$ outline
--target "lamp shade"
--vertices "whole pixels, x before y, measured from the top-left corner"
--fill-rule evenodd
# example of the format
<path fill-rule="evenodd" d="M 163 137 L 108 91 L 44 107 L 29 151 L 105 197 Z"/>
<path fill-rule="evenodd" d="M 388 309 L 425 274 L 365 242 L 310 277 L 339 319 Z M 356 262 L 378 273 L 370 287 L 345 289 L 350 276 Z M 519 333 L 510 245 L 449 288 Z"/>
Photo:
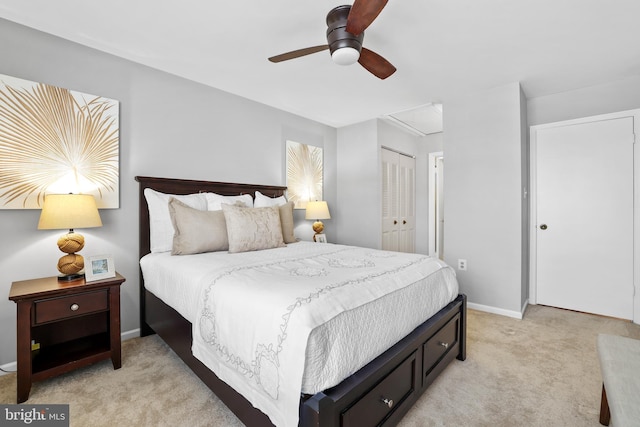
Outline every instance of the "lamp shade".
<path fill-rule="evenodd" d="M 38 229 L 66 229 L 83 228 L 102 227 L 102 222 L 96 204 L 95 199 L 92 195 L 76 194 L 50 194 L 45 196 L 45 200 L 38 224 Z"/>
<path fill-rule="evenodd" d="M 330 214 L 327 202 L 325 201 L 308 201 L 306 208 L 306 212 L 305 219 L 311 220 L 330 219 Z"/>

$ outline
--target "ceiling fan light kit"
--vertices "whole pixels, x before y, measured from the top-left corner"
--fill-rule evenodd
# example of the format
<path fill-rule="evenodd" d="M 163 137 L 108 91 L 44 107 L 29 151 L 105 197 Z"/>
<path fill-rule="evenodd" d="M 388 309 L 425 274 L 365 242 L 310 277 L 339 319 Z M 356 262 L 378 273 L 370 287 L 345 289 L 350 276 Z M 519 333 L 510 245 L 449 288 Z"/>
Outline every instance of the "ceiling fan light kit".
<path fill-rule="evenodd" d="M 351 65 L 357 62 L 360 56 L 360 52 L 356 49 L 348 47 L 346 47 L 335 50 L 331 55 L 334 63 L 340 65 Z"/>
<path fill-rule="evenodd" d="M 385 79 L 395 72 L 396 68 L 385 59 L 376 53 L 363 47 L 364 31 L 373 21 L 383 9 L 388 0 L 355 0 L 353 6 L 347 5 L 338 6 L 331 10 L 326 17 L 327 29 L 326 36 L 328 44 L 301 49 L 289 52 L 269 58 L 271 62 L 281 62 L 329 49 L 333 62 L 340 65 L 350 65 L 358 62 L 366 69 L 380 79 Z"/>
<path fill-rule="evenodd" d="M 360 57 L 360 52 L 362 48 L 362 42 L 364 38 L 364 32 L 357 35 L 350 33 L 346 30 L 348 17 L 352 6 L 338 6 L 329 12 L 326 19 L 327 26 L 328 26 L 326 34 L 329 47 L 333 62 L 340 65 L 350 65 L 356 63 Z"/>

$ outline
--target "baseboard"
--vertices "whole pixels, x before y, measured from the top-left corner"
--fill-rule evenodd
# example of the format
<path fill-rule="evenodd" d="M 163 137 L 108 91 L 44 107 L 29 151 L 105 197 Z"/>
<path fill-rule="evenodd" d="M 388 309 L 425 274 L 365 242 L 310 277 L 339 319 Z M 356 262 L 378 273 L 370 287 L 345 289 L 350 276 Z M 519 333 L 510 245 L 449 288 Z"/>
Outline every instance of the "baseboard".
<path fill-rule="evenodd" d="M 121 333 L 121 337 L 122 341 L 124 341 L 130 339 L 135 338 L 140 336 L 140 328 L 137 328 L 132 330 Z"/>
<path fill-rule="evenodd" d="M 11 373 L 15 373 L 17 370 L 17 362 L 14 361 L 4 365 L 0 365 L 0 376 L 6 375 Z M 137 328 L 132 330 L 123 332 L 121 334 L 121 338 L 123 342 L 129 339 L 135 338 L 140 336 L 140 330 L 141 329 Z"/>
<path fill-rule="evenodd" d="M 13 373 L 17 371 L 17 362 L 12 362 L 7 364 L 0 366 L 0 376 L 1 376 Z"/>
<path fill-rule="evenodd" d="M 504 316 L 518 319 L 522 320 L 524 311 L 520 312 L 498 308 L 497 307 L 489 306 L 473 303 L 468 302 L 467 305 L 468 308 L 476 310 Z M 526 308 L 526 302 L 525 305 Z"/>

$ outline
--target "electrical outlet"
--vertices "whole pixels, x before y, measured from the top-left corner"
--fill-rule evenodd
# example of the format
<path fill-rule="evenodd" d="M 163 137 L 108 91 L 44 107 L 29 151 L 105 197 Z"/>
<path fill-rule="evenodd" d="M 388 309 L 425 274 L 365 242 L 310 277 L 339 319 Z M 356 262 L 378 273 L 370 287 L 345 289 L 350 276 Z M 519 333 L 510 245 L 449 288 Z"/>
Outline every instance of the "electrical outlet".
<path fill-rule="evenodd" d="M 465 259 L 458 259 L 458 270 L 465 271 L 467 270 L 467 260 Z"/>

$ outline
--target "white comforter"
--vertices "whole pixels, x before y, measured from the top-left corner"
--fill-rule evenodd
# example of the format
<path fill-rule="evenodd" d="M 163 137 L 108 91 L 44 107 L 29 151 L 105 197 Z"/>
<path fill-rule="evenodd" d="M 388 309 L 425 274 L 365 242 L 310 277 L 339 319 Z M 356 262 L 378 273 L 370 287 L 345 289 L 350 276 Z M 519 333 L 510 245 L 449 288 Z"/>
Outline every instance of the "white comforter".
<path fill-rule="evenodd" d="M 146 287 L 193 323 L 193 354 L 264 413 L 278 426 L 296 426 L 301 391 L 312 394 L 335 385 L 373 359 L 455 298 L 458 292 L 454 271 L 436 258 L 337 245 L 300 242 L 283 248 L 237 254 L 217 253 L 182 256 L 151 254 L 140 260 Z"/>

